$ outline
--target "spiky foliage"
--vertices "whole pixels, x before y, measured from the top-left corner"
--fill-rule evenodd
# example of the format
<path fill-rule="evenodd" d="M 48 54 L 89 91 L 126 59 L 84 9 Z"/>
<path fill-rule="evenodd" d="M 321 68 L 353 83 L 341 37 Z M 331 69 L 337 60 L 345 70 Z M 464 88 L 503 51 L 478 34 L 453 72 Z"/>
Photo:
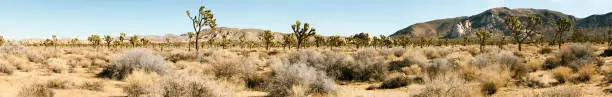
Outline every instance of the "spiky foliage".
<path fill-rule="evenodd" d="M 120 43 L 122 43 L 123 43 L 126 38 L 126 33 L 122 32 L 123 33 L 120 33 L 119 39 Z M 119 44 L 121 45 L 123 44 L 121 44 Z"/>
<path fill-rule="evenodd" d="M 209 27 L 211 31 L 211 33 L 215 33 L 217 24 L 216 25 L 216 20 L 211 10 L 206 9 L 205 6 L 201 6 L 199 9 L 199 13 L 196 15 L 195 16 L 191 16 L 191 14 L 190 10 L 187 10 L 186 13 L 187 17 L 188 16 L 192 23 L 193 28 L 195 33 L 195 38 L 196 42 L 195 43 L 196 47 L 196 51 L 200 50 L 199 49 L 198 43 L 200 38 L 199 37 L 202 31 L 207 27 Z"/>
<path fill-rule="evenodd" d="M 135 35 L 131 37 L 130 38 L 129 40 L 132 45 L 132 47 L 135 47 L 137 43 L 138 44 L 139 42 L 138 38 L 139 39 L 137 35 Z"/>
<path fill-rule="evenodd" d="M 342 41 L 340 37 L 336 35 L 332 36 L 330 36 L 328 40 L 328 42 L 327 42 L 331 49 L 333 47 L 338 47 L 343 45 L 344 41 Z"/>
<path fill-rule="evenodd" d="M 88 41 L 92 43 L 92 45 L 97 46 L 101 44 L 101 39 L 99 35 L 94 35 L 96 34 L 92 35 L 89 37 L 88 36 Z"/>
<path fill-rule="evenodd" d="M 484 47 L 486 44 L 487 39 L 491 37 L 490 36 L 489 32 L 483 29 L 484 30 L 479 31 L 481 32 L 476 33 L 477 37 L 479 40 L 480 47 L 480 51 L 483 51 Z"/>
<path fill-rule="evenodd" d="M 402 47 L 406 48 L 406 46 L 410 44 L 410 40 L 411 41 L 409 37 L 405 36 L 399 36 L 401 37 L 397 37 L 396 41 L 397 39 L 397 44 L 402 46 Z"/>
<path fill-rule="evenodd" d="M 304 23 L 302 28 L 302 23 L 300 21 L 296 21 L 296 23 L 292 25 L 291 26 L 292 29 L 294 33 L 293 34 L 295 37 L 297 41 L 297 48 L 298 50 L 301 49 L 304 42 L 305 40 L 306 42 L 308 38 L 316 34 L 316 29 L 314 28 L 310 28 L 310 27 L 309 23 Z"/>
<path fill-rule="evenodd" d="M 558 42 L 558 47 L 560 50 L 562 43 L 563 45 L 563 37 L 565 32 L 570 31 L 573 26 L 573 23 L 568 19 L 564 17 L 560 18 L 559 18 L 556 23 L 556 33 L 553 35 L 555 35 L 553 40 L 553 44 L 555 44 L 555 42 Z"/>
<path fill-rule="evenodd" d="M 274 37 L 272 31 L 268 30 L 265 31 L 261 33 L 260 32 L 259 38 L 261 41 L 265 46 L 266 50 L 269 50 L 269 48 L 272 43 L 274 39 Z"/>
<path fill-rule="evenodd" d="M 522 51 L 522 47 L 521 44 L 525 42 L 525 40 L 529 39 L 534 36 L 541 33 L 537 31 L 542 22 L 541 18 L 538 16 L 506 16 L 504 20 L 504 25 L 505 23 L 507 29 L 511 31 L 511 34 L 514 40 L 518 43 L 518 47 L 519 51 Z"/>
<path fill-rule="evenodd" d="M 320 46 L 324 45 L 325 43 L 326 45 L 326 41 L 323 36 L 319 35 L 316 35 L 315 38 L 315 44 L 317 48 Z"/>
<path fill-rule="evenodd" d="M 110 48 L 112 40 L 112 37 L 109 35 L 105 35 L 104 38 L 105 43 L 106 41 L 107 47 L 108 48 Z"/>
<path fill-rule="evenodd" d="M 369 45 L 370 39 L 370 37 L 368 33 L 362 33 L 364 32 L 356 34 L 352 37 L 352 40 L 357 48 L 360 48 L 361 46 L 365 46 Z"/>
<path fill-rule="evenodd" d="M 284 42 L 282 44 L 284 48 L 288 47 L 290 49 L 292 45 L 294 45 L 296 42 L 296 37 L 295 39 L 293 34 L 284 34 L 283 37 Z"/>
<path fill-rule="evenodd" d="M 389 37 L 382 35 L 380 35 L 380 37 L 381 41 L 380 41 L 382 45 L 387 47 L 390 48 L 392 46 L 393 42 L 393 40 Z"/>
<path fill-rule="evenodd" d="M 150 42 L 150 40 L 146 38 L 142 37 L 144 38 L 141 38 L 140 40 L 142 44 L 142 45 L 146 47 Z"/>
<path fill-rule="evenodd" d="M 78 45 L 79 39 L 77 38 L 73 38 L 72 40 L 71 38 L 70 45 L 71 43 L 74 47 L 77 43 Z"/>
<path fill-rule="evenodd" d="M 189 32 L 187 33 L 188 37 L 188 50 L 191 51 L 191 50 L 190 47 L 191 49 L 192 39 L 195 35 L 195 33 L 191 32 Z M 197 45 L 196 44 L 196 46 L 197 46 Z"/>

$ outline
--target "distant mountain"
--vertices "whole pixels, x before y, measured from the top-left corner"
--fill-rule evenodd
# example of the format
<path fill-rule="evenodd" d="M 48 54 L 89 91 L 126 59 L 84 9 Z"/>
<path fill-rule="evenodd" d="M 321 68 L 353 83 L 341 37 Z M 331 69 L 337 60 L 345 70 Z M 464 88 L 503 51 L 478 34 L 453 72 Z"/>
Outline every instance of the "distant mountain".
<path fill-rule="evenodd" d="M 543 22 L 542 31 L 548 37 L 554 33 L 555 21 L 562 17 L 566 17 L 576 24 L 577 27 L 584 28 L 587 35 L 598 35 L 594 32 L 602 32 L 598 30 L 596 31 L 591 29 L 603 29 L 608 27 L 612 27 L 612 12 L 604 15 L 593 15 L 586 18 L 577 18 L 574 16 L 555 11 L 544 9 L 519 8 L 515 9 L 510 9 L 506 7 L 496 8 L 487 10 L 479 14 L 471 16 L 465 16 L 453 18 L 436 20 L 422 23 L 418 23 L 402 29 L 391 35 L 393 37 L 405 36 L 414 37 L 423 37 L 446 38 L 455 38 L 465 36 L 470 37 L 475 35 L 470 30 L 486 29 L 494 33 L 502 35 L 504 31 L 506 31 L 503 23 L 506 16 L 524 16 L 531 15 L 540 16 Z"/>

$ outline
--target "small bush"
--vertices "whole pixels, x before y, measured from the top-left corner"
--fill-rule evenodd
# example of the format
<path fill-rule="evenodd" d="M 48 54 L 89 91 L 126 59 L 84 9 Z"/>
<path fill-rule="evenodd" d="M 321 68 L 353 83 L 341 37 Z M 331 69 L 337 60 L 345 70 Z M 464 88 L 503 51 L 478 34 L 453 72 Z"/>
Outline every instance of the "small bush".
<path fill-rule="evenodd" d="M 211 80 L 202 79 L 198 77 L 189 75 L 176 75 L 178 76 L 166 77 L 161 80 L 163 84 L 162 89 L 162 96 L 165 97 L 224 97 L 231 96 L 230 92 L 221 90 L 222 88 L 215 83 L 215 81 Z"/>
<path fill-rule="evenodd" d="M 95 91 L 103 91 L 104 89 L 104 81 L 87 81 L 83 83 L 82 83 L 80 87 L 83 89 Z"/>
<path fill-rule="evenodd" d="M 56 78 L 49 80 L 46 84 L 46 85 L 48 88 L 61 89 L 69 89 L 75 87 L 75 83 L 70 80 L 62 78 Z"/>
<path fill-rule="evenodd" d="M 607 48 L 609 49 L 603 50 L 605 51 L 598 56 L 607 57 L 612 56 L 612 48 Z"/>
<path fill-rule="evenodd" d="M 595 75 L 598 74 L 597 67 L 593 65 L 589 64 L 585 65 L 581 65 L 583 66 L 579 67 L 578 72 L 577 70 L 578 75 L 573 77 L 572 80 L 572 82 L 577 83 L 587 82 L 594 78 Z"/>
<path fill-rule="evenodd" d="M 49 67 L 50 70 L 56 73 L 62 73 L 66 72 L 69 68 L 68 64 L 67 66 L 67 61 L 62 59 L 55 58 L 51 58 L 46 61 L 46 63 Z"/>
<path fill-rule="evenodd" d="M 300 97 L 304 96 L 322 94 L 324 95 L 335 94 L 336 90 L 335 86 L 335 82 L 330 78 L 325 75 L 325 73 L 317 71 L 315 68 L 310 67 L 303 63 L 293 64 L 283 64 L 283 62 L 277 62 L 271 65 L 274 73 L 274 77 L 269 81 L 268 85 L 265 90 L 266 92 L 271 93 L 267 96 L 276 97 L 282 97 L 293 96 Z"/>
<path fill-rule="evenodd" d="M 543 54 L 547 54 L 552 52 L 552 49 L 547 47 L 543 48 L 538 51 L 538 53 Z"/>
<path fill-rule="evenodd" d="M 4 74 L 9 75 L 13 74 L 15 68 L 7 62 L 3 60 L 0 60 L 0 74 Z"/>
<path fill-rule="evenodd" d="M 592 50 L 589 49 L 591 45 L 581 45 L 575 44 L 568 47 L 564 48 L 563 48 L 553 57 L 547 58 L 545 62 L 542 66 L 543 69 L 553 69 L 558 66 L 566 66 L 571 68 L 575 70 L 582 65 L 587 64 L 591 64 L 599 62 L 599 60 L 592 54 Z"/>
<path fill-rule="evenodd" d="M 584 96 L 584 92 L 582 91 L 580 87 L 560 86 L 562 87 L 557 87 L 547 90 L 540 92 L 539 95 L 541 95 L 543 97 L 580 97 Z"/>
<path fill-rule="evenodd" d="M 102 72 L 98 74 L 98 77 L 108 78 L 112 78 L 120 80 L 122 80 L 134 70 L 139 69 L 143 70 L 147 72 L 154 72 L 158 74 L 163 75 L 171 71 L 172 70 L 171 68 L 166 62 L 162 56 L 152 54 L 152 53 L 143 49 L 135 49 L 123 53 L 119 55 L 115 58 L 111 60 L 111 65 L 105 66 L 103 71 Z"/>
<path fill-rule="evenodd" d="M 553 68 L 552 74 L 553 72 L 553 78 L 554 78 L 558 81 L 560 82 L 558 83 L 565 83 L 570 77 L 572 73 L 573 72 L 571 68 L 563 66 L 559 67 L 558 67 L 554 69 Z"/>
<path fill-rule="evenodd" d="M 481 89 L 482 87 L 482 92 L 486 95 L 490 95 L 495 94 L 498 90 L 498 88 L 496 84 L 492 82 L 484 82 L 483 84 L 482 82 Z"/>
<path fill-rule="evenodd" d="M 18 93 L 18 97 L 52 97 L 54 96 L 54 92 L 49 88 L 42 84 L 34 84 L 32 85 L 24 88 Z"/>
<path fill-rule="evenodd" d="M 172 50 L 167 56 L 166 54 L 166 58 L 167 60 L 175 63 L 179 61 L 193 61 L 198 59 L 198 55 L 195 53 L 187 52 L 184 50 Z"/>
<path fill-rule="evenodd" d="M 406 86 L 409 84 L 409 80 L 406 75 L 399 73 L 393 73 L 389 75 L 388 75 L 383 81 L 380 87 L 378 88 L 385 89 L 392 89 L 401 87 Z"/>
<path fill-rule="evenodd" d="M 163 85 L 158 83 L 159 77 L 157 74 L 153 73 L 149 73 L 138 70 L 132 73 L 128 76 L 126 76 L 125 80 L 128 84 L 126 86 L 122 87 L 124 93 L 126 93 L 128 97 L 159 97 L 162 93 L 161 86 L 159 85 Z"/>

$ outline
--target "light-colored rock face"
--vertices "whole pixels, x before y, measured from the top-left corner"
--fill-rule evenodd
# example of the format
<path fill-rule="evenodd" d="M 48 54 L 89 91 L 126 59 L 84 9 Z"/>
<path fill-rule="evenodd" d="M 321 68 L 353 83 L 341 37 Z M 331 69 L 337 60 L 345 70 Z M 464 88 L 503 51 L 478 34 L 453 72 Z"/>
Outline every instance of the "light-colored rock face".
<path fill-rule="evenodd" d="M 465 20 L 465 21 L 457 23 L 454 27 L 452 31 L 452 32 L 449 33 L 446 38 L 454 38 L 461 37 L 461 36 L 466 34 L 470 32 L 472 28 L 471 24 L 472 24 L 469 20 Z"/>

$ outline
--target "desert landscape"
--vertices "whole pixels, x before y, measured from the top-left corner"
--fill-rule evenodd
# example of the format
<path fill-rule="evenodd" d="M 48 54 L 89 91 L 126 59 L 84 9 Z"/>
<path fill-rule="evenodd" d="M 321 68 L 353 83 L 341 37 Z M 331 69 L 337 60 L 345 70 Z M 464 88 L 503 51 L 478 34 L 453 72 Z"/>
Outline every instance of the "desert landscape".
<path fill-rule="evenodd" d="M 284 25 L 289 31 L 276 31 L 254 28 L 244 28 L 222 27 L 223 20 L 217 21 L 217 10 L 203 5 L 196 10 L 186 10 L 181 16 L 188 22 L 181 26 L 188 26 L 191 32 L 139 34 L 121 32 L 101 34 L 91 33 L 84 37 L 60 36 L 53 34 L 48 37 L 30 37 L 22 33 L 24 38 L 16 38 L 19 32 L 10 32 L 0 33 L 0 91 L 0 97 L 612 97 L 612 29 L 612 12 L 605 14 L 596 14 L 582 18 L 547 9 L 497 7 L 488 9 L 475 15 L 435 20 L 413 24 L 389 34 L 379 34 L 360 32 L 342 35 L 321 31 L 317 23 L 298 20 Z M 0 32 L 13 27 L 6 28 L 0 27 Z"/>

